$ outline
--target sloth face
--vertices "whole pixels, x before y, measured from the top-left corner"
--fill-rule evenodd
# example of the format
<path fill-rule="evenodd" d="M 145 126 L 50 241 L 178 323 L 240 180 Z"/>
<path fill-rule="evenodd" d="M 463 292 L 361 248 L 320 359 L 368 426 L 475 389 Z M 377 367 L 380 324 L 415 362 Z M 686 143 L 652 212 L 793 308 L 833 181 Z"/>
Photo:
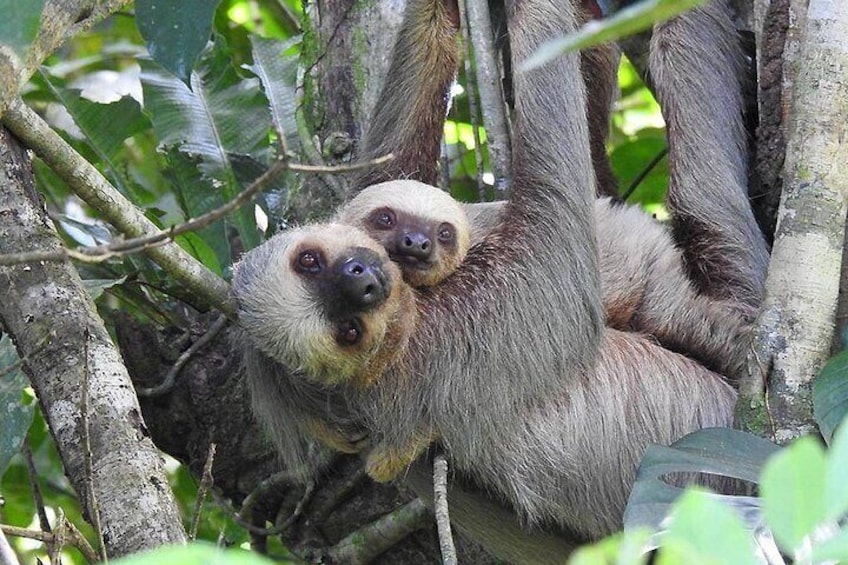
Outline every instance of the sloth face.
<path fill-rule="evenodd" d="M 399 270 L 389 259 L 384 249 L 359 229 L 335 224 L 308 226 L 279 234 L 246 255 L 235 268 L 233 290 L 238 306 L 239 324 L 256 347 L 275 360 L 322 383 L 331 384 L 360 376 L 374 359 L 382 356 L 385 339 L 398 324 L 403 301 L 408 294 L 403 292 Z"/>
<path fill-rule="evenodd" d="M 442 190 L 419 182 L 404 180 L 378 184 L 365 189 L 343 207 L 337 218 L 338 222 L 356 226 L 364 230 L 384 247 L 390 258 L 400 266 L 405 281 L 413 287 L 434 286 L 454 272 L 467 254 L 470 230 L 465 212 L 459 203 Z"/>

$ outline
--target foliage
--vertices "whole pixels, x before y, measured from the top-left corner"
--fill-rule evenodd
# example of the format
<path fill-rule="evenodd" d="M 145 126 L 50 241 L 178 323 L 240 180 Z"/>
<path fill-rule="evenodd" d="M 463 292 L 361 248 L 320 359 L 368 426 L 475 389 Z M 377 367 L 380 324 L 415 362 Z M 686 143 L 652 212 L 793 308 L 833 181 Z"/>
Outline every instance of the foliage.
<path fill-rule="evenodd" d="M 639 477 L 632 492 L 625 517 L 626 534 L 612 537 L 577 551 L 569 563 L 610 563 L 627 564 L 646 563 L 648 549 L 659 548 L 656 562 L 662 564 L 685 563 L 760 563 L 766 554 L 772 559 L 779 558 L 778 550 L 800 562 L 820 563 L 830 560 L 837 562 L 848 560 L 848 484 L 845 480 L 845 469 L 848 464 L 848 426 L 843 425 L 837 430 L 827 453 L 817 439 L 805 436 L 782 450 L 750 434 L 729 430 L 702 430 L 689 435 L 668 448 L 655 446 L 649 449 L 640 467 Z M 760 485 L 760 497 L 723 496 L 692 488 L 682 491 L 669 485 L 660 486 L 661 478 L 669 473 L 697 471 L 752 480 Z M 758 480 L 750 474 L 760 468 Z"/>

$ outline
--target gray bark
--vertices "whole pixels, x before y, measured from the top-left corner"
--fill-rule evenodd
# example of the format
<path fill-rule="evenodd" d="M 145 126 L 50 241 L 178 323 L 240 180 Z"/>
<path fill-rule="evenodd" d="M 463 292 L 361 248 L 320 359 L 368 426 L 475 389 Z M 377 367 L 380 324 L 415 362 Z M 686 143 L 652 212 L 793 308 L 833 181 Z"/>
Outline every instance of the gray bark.
<path fill-rule="evenodd" d="M 181 519 L 166 478 L 161 457 L 151 441 L 125 367 L 75 269 L 68 263 L 45 263 L 0 268 L 0 322 L 13 339 L 20 356 L 28 358 L 25 366 L 56 442 L 67 475 L 81 499 L 89 520 L 100 523 L 107 553 L 116 557 L 167 543 L 178 543 L 186 540 Z M 0 175 L 0 253 L 58 249 L 61 243 L 45 213 L 34 184 L 29 159 L 8 131 L 0 129 L 0 162 L 4 174 Z"/>

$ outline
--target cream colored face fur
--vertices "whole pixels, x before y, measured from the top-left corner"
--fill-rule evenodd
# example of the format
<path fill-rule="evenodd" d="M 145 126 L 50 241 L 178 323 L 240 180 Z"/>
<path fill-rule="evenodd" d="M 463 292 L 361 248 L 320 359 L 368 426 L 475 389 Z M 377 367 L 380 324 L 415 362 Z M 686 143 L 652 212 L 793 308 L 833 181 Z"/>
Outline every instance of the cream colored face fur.
<path fill-rule="evenodd" d="M 359 227 L 380 242 L 383 234 L 371 227 L 369 220 L 375 210 L 387 208 L 414 218 L 421 223 L 436 227 L 448 222 L 453 226 L 455 234 L 455 244 L 451 247 L 437 245 L 433 259 L 427 269 L 415 268 L 401 264 L 399 266 L 407 283 L 415 287 L 436 285 L 454 272 L 465 257 L 470 246 L 470 225 L 463 206 L 443 190 L 417 181 L 409 180 L 397 180 L 374 185 L 363 190 L 340 210 L 335 219 L 336 222 Z"/>
<path fill-rule="evenodd" d="M 238 305 L 239 324 L 258 348 L 271 358 L 318 381 L 329 384 L 351 378 L 377 353 L 391 324 L 395 323 L 400 307 L 400 273 L 396 265 L 390 261 L 384 249 L 364 232 L 346 225 L 325 224 L 302 227 L 279 234 L 251 253 L 250 261 L 243 261 L 235 266 L 233 286 Z M 292 268 L 299 254 L 307 250 L 317 250 L 324 256 L 327 265 L 331 265 L 355 248 L 367 248 L 377 253 L 383 261 L 383 269 L 392 286 L 386 301 L 372 310 L 357 315 L 364 329 L 360 341 L 354 345 L 341 345 L 337 339 L 339 329 L 338 320 L 329 320 L 306 276 Z"/>

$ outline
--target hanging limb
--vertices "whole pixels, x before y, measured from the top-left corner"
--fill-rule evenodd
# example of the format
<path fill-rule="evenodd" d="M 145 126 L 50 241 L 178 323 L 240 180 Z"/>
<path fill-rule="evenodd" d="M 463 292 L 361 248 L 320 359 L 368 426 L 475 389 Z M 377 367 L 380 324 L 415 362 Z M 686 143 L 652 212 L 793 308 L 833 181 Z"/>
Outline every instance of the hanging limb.
<path fill-rule="evenodd" d="M 511 168 L 511 146 L 508 121 L 506 115 L 506 106 L 501 85 L 501 74 L 497 61 L 487 0 L 468 0 L 466 5 L 467 15 L 467 26 L 470 30 L 475 59 L 477 86 L 480 97 L 483 121 L 487 134 L 487 141 L 492 169 L 495 177 L 494 188 L 496 201 L 505 199 L 512 181 Z"/>

